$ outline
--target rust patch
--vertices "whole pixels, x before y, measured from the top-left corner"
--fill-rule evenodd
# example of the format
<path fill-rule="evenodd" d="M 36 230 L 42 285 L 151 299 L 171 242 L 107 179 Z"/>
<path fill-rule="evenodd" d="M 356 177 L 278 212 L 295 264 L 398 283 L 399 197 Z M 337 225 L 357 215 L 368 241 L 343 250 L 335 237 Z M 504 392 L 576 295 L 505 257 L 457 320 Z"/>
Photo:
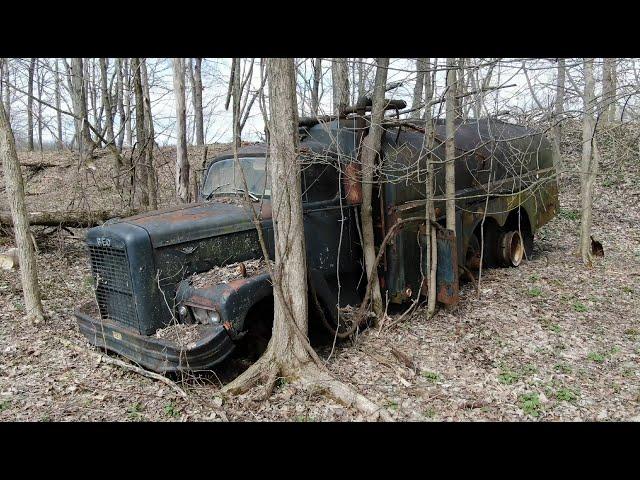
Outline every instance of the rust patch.
<path fill-rule="evenodd" d="M 456 235 L 450 230 L 438 229 L 437 234 L 437 248 L 438 254 L 436 282 L 437 286 L 437 301 L 447 305 L 455 305 L 459 300 L 458 263 L 457 256 Z"/>
<path fill-rule="evenodd" d="M 343 181 L 347 203 L 352 204 L 360 204 L 362 201 L 362 185 L 360 179 L 360 165 L 354 162 L 351 162 L 346 166 Z"/>

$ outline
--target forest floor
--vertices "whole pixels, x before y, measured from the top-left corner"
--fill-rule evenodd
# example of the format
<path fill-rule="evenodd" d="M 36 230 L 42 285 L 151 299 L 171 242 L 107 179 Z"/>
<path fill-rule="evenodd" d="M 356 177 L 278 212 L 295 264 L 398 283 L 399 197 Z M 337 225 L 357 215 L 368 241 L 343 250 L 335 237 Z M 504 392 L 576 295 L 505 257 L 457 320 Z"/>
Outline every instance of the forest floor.
<path fill-rule="evenodd" d="M 341 342 L 326 363 L 331 372 L 383 407 L 396 420 L 424 421 L 481 420 L 640 420 L 640 164 L 636 161 L 620 162 L 605 159 L 596 189 L 593 233 L 604 245 L 605 256 L 596 258 L 592 268 L 585 267 L 575 253 L 578 242 L 579 214 L 579 184 L 575 175 L 562 178 L 559 214 L 536 234 L 534 256 L 517 268 L 488 270 L 483 273 L 479 298 L 472 284 L 464 285 L 460 304 L 452 309 L 441 309 L 428 321 L 422 308 L 394 327 L 364 330 L 354 342 Z M 80 334 L 72 310 L 93 296 L 88 257 L 83 247 L 82 230 L 54 232 L 40 229 L 37 233 L 39 272 L 47 321 L 39 326 L 24 321 L 19 271 L 0 271 L 0 420 L 41 421 L 101 420 L 120 421 L 194 420 L 199 421 L 270 420 L 297 421 L 360 420 L 360 414 L 317 393 L 307 392 L 294 383 L 279 382 L 271 398 L 262 402 L 254 400 L 255 392 L 225 400 L 220 394 L 219 372 L 180 380 L 188 398 L 183 398 L 167 385 L 102 361 Z M 70 156 L 49 153 L 45 161 L 69 166 L 49 167 L 31 176 L 27 184 L 29 210 L 44 209 L 49 205 L 97 205 L 106 209 L 105 197 L 117 207 L 118 198 L 111 196 L 108 177 L 98 177 L 98 172 L 77 171 Z M 172 156 L 167 152 L 160 179 L 170 193 Z M 410 356 L 416 368 L 409 368 L 392 353 L 392 347 Z M 14 245 L 8 231 L 0 232 L 0 252 Z M 20 154 L 23 165 L 42 162 L 40 154 Z M 331 348 L 323 346 L 319 352 L 326 360 Z M 0 209 L 6 209 L 6 200 L 1 198 Z M 26 177 L 34 168 L 25 166 Z"/>

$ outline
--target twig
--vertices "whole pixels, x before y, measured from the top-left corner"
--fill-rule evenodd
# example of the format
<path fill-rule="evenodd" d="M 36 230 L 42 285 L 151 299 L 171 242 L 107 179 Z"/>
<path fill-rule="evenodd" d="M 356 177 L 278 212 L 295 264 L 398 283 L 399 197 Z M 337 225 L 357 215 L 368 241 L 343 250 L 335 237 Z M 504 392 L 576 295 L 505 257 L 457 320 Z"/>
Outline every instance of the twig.
<path fill-rule="evenodd" d="M 391 351 L 394 356 L 404 364 L 404 365 L 416 373 L 418 369 L 415 364 L 411 358 L 406 354 L 400 350 L 394 347 L 391 347 Z"/>
<path fill-rule="evenodd" d="M 65 346 L 71 348 L 76 351 L 82 353 L 88 353 L 100 359 L 100 361 L 109 364 L 115 365 L 134 372 L 146 377 L 159 381 L 167 385 L 176 391 L 181 397 L 186 398 L 188 397 L 185 391 L 172 381 L 166 377 L 131 364 L 128 364 L 122 361 L 85 348 L 80 347 L 65 339 L 59 338 L 60 342 Z"/>

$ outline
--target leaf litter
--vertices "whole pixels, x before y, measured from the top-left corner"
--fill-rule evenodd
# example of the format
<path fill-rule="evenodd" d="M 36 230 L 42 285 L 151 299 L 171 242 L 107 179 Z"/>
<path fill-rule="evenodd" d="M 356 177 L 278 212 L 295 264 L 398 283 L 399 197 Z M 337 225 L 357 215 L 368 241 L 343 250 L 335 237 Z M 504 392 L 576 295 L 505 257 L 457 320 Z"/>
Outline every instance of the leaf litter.
<path fill-rule="evenodd" d="M 414 421 L 506 420 L 539 421 L 601 421 L 640 420 L 640 189 L 640 166 L 635 159 L 609 152 L 603 141 L 602 156 L 608 172 L 598 179 L 594 204 L 593 236 L 604 245 L 605 256 L 596 258 L 591 269 L 584 267 L 576 255 L 579 221 L 579 181 L 577 176 L 579 127 L 565 129 L 572 145 L 562 145 L 570 154 L 565 160 L 569 171 L 561 180 L 560 213 L 536 234 L 533 258 L 516 268 L 484 271 L 479 296 L 469 283 L 461 288 L 461 303 L 450 309 L 441 309 L 428 321 L 421 307 L 391 329 L 361 331 L 356 342 L 339 341 L 327 366 L 336 375 L 385 408 L 394 419 Z M 302 390 L 294 383 L 280 382 L 269 400 L 255 403 L 253 392 L 225 399 L 220 392 L 228 362 L 208 374 L 185 374 L 175 378 L 189 394 L 185 400 L 163 384 L 98 360 L 88 353 L 93 349 L 79 333 L 72 310 L 93 298 L 88 256 L 82 241 L 83 229 L 53 232 L 33 228 L 39 247 L 38 268 L 47 322 L 38 326 L 25 322 L 19 271 L 0 271 L 0 420 L 37 421 L 251 421 L 260 420 L 327 421 L 364 420 L 356 411 L 329 400 L 320 393 Z M 26 197 L 30 210 L 46 204 L 66 204 L 59 195 L 77 195 L 77 178 L 58 178 L 43 171 L 28 181 L 27 192 L 46 193 Z M 85 188 L 89 203 L 109 197 L 109 178 L 106 174 Z M 170 193 L 172 176 L 166 165 L 158 170 L 163 190 Z M 392 353 L 393 347 L 409 355 L 417 369 L 411 370 Z M 7 230 L 0 231 L 0 249 L 15 246 Z M 59 337 L 86 348 L 87 353 L 60 345 Z M 71 159 L 60 154 L 46 159 L 66 166 Z M 37 163 L 36 154 L 20 154 L 23 163 Z M 327 359 L 331 346 L 320 347 L 319 354 Z M 233 272 L 221 281 L 237 279 Z M 65 188 L 51 188 L 52 182 Z M 535 288 L 536 297 L 527 293 Z M 162 154 L 171 159 L 171 151 Z"/>

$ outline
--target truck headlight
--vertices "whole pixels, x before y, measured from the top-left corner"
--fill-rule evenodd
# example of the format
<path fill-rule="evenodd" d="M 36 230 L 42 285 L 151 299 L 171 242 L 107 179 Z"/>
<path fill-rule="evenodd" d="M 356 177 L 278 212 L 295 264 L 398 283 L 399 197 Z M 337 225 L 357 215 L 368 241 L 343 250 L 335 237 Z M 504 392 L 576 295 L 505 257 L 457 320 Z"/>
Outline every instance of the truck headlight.
<path fill-rule="evenodd" d="M 206 324 L 212 323 L 215 324 L 219 323 L 221 318 L 219 313 L 214 309 L 206 309 L 198 307 L 191 307 L 192 311 L 197 323 Z"/>

